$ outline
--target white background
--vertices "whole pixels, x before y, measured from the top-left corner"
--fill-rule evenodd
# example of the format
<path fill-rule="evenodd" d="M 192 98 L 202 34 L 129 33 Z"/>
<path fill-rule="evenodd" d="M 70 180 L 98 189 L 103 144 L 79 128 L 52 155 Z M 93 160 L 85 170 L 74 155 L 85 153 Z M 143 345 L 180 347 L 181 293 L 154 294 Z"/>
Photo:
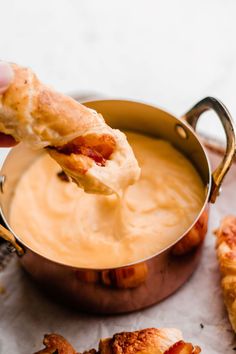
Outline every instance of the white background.
<path fill-rule="evenodd" d="M 229 109 L 233 117 L 236 116 L 236 0 L 171 0 L 42 0 L 38 1 L 28 0 L 0 0 L 0 56 L 2 60 L 12 61 L 32 68 L 43 81 L 61 91 L 69 93 L 80 92 L 96 92 L 112 97 L 123 97 L 149 102 L 166 109 L 179 116 L 200 99 L 208 95 L 215 96 L 221 99 Z M 215 354 L 220 346 L 222 326 L 218 331 L 215 343 L 210 334 L 214 318 L 209 318 L 208 330 L 202 339 L 200 335 L 199 321 L 188 323 L 188 315 L 182 324 L 182 328 L 189 338 L 198 343 L 198 337 L 204 348 L 212 347 Z M 96 320 L 87 323 L 88 333 L 83 333 L 83 320 L 79 325 L 83 349 L 85 349 L 86 336 L 94 336 L 90 344 L 94 344 L 100 335 L 112 334 L 109 329 L 110 319 Z M 26 315 L 26 324 L 14 318 L 7 317 L 6 335 L 14 325 L 21 327 L 26 336 L 26 327 L 30 332 L 30 324 L 27 320 L 42 316 L 36 307 L 34 312 L 29 312 L 26 305 L 22 310 Z M 169 321 L 160 318 L 161 325 L 175 325 L 182 308 L 175 309 L 175 304 L 170 299 L 162 304 Z M 219 126 L 213 117 L 208 115 L 201 123 L 203 129 L 209 134 L 219 137 L 223 136 Z M 47 319 L 43 320 L 38 334 L 36 320 L 34 331 L 30 336 L 32 342 L 39 341 L 45 330 L 59 330 L 47 323 Z M 153 309 L 146 310 L 136 325 L 140 327 L 157 324 L 159 306 L 154 312 L 156 320 L 148 321 Z M 132 316 L 116 317 L 117 330 L 132 328 Z M 207 308 L 214 305 L 214 297 L 204 299 L 199 309 L 206 324 L 208 316 Z M 192 288 L 195 295 L 192 305 L 197 306 L 197 292 L 202 293 L 197 286 L 200 273 L 195 274 L 196 288 Z M 67 325 L 76 332 L 78 319 L 72 316 L 68 320 Z M 102 333 L 92 331 L 95 322 L 106 328 Z M 21 342 L 21 338 L 17 338 L 13 335 L 11 343 L 12 348 Z M 185 293 L 179 292 L 183 296 L 181 304 L 185 307 Z M 187 307 L 191 319 L 191 302 Z M 215 258 L 212 245 L 210 257 Z M 195 329 L 192 333 L 189 326 L 194 324 Z M 230 334 L 227 343 L 232 347 Z M 221 302 L 220 297 L 216 295 L 216 301 Z M 201 272 L 207 272 L 202 265 Z M 8 296 L 13 296 L 14 286 L 12 281 L 13 292 Z M 64 314 L 64 309 L 57 312 Z M 63 331 L 67 334 L 66 326 Z M 170 320 L 173 312 L 173 321 Z M 24 296 L 17 306 L 23 301 Z"/>
<path fill-rule="evenodd" d="M 236 118 L 236 22 L 235 18 L 236 4 L 234 0 L 168 0 L 43 0 L 39 1 L 25 0 L 0 0 L 0 58 L 31 67 L 43 81 L 66 93 L 83 92 L 97 92 L 108 96 L 129 98 L 146 101 L 162 107 L 179 116 L 200 99 L 208 95 L 216 96 L 224 102 L 231 112 Z M 223 136 L 215 119 L 208 118 L 201 122 L 203 129 L 219 137 Z"/>

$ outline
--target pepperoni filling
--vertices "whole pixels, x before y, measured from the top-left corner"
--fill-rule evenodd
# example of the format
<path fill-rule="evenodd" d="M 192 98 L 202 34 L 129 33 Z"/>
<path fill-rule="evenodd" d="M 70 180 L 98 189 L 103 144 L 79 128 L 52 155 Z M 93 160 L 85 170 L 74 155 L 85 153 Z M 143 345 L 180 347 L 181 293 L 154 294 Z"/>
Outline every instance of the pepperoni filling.
<path fill-rule="evenodd" d="M 57 147 L 57 151 L 67 155 L 74 154 L 81 154 L 89 157 L 94 160 L 97 165 L 101 166 L 105 166 L 106 160 L 102 155 L 102 154 L 98 152 L 92 148 L 83 146 L 70 146 L 72 147 L 64 146 L 66 147 L 58 148 Z"/>
<path fill-rule="evenodd" d="M 84 137 L 79 137 L 64 145 L 56 148 L 58 152 L 68 155 L 73 154 L 80 154 L 92 158 L 98 166 L 105 166 L 106 161 L 107 161 L 113 152 L 115 148 L 115 141 L 113 137 L 107 134 L 102 135 L 98 136 L 94 134 L 91 134 Z"/>

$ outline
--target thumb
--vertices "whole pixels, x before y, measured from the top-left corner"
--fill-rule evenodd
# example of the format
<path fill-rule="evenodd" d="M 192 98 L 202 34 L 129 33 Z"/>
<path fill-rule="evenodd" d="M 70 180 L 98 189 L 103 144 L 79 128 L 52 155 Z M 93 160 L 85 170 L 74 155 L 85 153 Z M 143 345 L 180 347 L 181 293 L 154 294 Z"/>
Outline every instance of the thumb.
<path fill-rule="evenodd" d="M 0 94 L 2 94 L 8 87 L 13 79 L 14 74 L 12 69 L 10 65 L 6 62 L 0 61 Z"/>

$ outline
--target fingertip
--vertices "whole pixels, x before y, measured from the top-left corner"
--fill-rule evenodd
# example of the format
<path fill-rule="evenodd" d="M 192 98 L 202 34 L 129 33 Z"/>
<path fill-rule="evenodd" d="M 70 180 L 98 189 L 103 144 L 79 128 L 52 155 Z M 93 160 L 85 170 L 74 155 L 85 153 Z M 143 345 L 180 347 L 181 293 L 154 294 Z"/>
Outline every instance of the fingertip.
<path fill-rule="evenodd" d="M 2 61 L 0 61 L 0 93 L 3 93 L 8 87 L 13 79 L 14 74 L 13 71 L 13 70 L 10 64 L 6 62 Z"/>
<path fill-rule="evenodd" d="M 11 135 L 7 135 L 3 133 L 0 132 L 0 147 L 11 147 L 17 144 L 17 142 Z"/>

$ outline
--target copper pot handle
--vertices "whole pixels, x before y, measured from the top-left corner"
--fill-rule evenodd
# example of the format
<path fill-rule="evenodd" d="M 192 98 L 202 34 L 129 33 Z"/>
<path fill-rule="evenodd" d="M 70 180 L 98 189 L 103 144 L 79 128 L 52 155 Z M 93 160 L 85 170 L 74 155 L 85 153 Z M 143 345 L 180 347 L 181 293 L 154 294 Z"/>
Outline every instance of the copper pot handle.
<path fill-rule="evenodd" d="M 212 97 L 206 97 L 191 108 L 182 118 L 195 130 L 199 118 L 201 114 L 209 110 L 213 110 L 218 116 L 221 122 L 225 132 L 226 138 L 226 150 L 222 161 L 212 174 L 212 186 L 209 201 L 214 203 L 219 193 L 222 182 L 233 161 L 233 159 L 235 152 L 235 131 L 233 122 L 230 114 L 225 106 L 218 100 Z"/>

